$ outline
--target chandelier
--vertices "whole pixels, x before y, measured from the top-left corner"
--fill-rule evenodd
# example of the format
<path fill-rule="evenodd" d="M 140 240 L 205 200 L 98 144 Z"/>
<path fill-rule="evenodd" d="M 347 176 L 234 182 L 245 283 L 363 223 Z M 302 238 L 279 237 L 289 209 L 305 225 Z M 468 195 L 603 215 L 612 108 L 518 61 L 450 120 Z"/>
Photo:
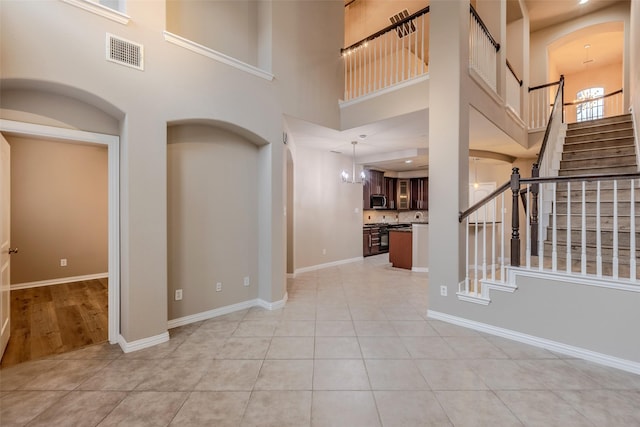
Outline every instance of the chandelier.
<path fill-rule="evenodd" d="M 353 154 L 352 157 L 352 171 L 351 176 L 346 170 L 342 170 L 341 175 L 342 180 L 344 183 L 359 184 L 363 184 L 366 177 L 364 170 L 360 172 L 360 181 L 355 181 L 356 171 L 356 160 L 355 149 L 358 141 L 351 141 Z"/>

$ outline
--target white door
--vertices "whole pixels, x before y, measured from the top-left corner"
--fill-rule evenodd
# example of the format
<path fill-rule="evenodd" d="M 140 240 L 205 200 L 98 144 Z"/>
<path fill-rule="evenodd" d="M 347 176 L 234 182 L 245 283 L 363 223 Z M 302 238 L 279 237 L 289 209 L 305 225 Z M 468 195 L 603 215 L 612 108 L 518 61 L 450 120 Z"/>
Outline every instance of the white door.
<path fill-rule="evenodd" d="M 0 359 L 4 353 L 10 336 L 10 146 L 4 137 L 0 133 L 0 328 Z"/>

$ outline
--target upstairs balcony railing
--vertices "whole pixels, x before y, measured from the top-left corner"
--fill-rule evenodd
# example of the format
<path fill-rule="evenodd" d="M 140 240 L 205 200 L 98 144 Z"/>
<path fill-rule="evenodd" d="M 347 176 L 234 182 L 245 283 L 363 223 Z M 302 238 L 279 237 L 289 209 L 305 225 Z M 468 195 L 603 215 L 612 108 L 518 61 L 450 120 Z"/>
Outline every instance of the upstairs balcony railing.
<path fill-rule="evenodd" d="M 521 118 L 521 110 L 520 106 L 521 98 L 521 88 L 523 84 L 523 80 L 518 77 L 511 64 L 510 64 L 508 60 L 506 62 L 507 73 L 506 95 L 507 105 L 512 108 L 515 113 Z"/>
<path fill-rule="evenodd" d="M 346 48 L 341 51 L 344 62 L 344 101 L 351 100 L 423 75 L 428 72 L 428 18 L 429 6 L 424 8 Z"/>
<path fill-rule="evenodd" d="M 599 96 L 586 99 L 565 102 L 565 95 L 563 88 L 561 92 L 563 111 L 562 123 L 574 123 L 580 121 L 585 121 L 615 116 L 624 114 L 623 89 Z M 529 88 L 529 120 L 528 124 L 530 130 L 539 130 L 545 128 L 547 124 L 553 104 L 551 100 L 555 98 L 558 88 L 562 79 L 562 75 L 560 80 Z"/>
<path fill-rule="evenodd" d="M 497 53 L 500 49 L 500 45 L 494 38 L 474 8 L 470 5 L 469 53 L 469 64 L 472 69 L 476 71 L 481 78 L 496 92 L 497 72 Z"/>
<path fill-rule="evenodd" d="M 429 8 L 428 6 L 341 50 L 344 63 L 344 100 L 348 101 L 399 84 L 428 73 L 428 46 Z M 497 53 L 500 47 L 474 8 L 470 6 L 469 65 L 495 92 L 497 81 Z M 519 113 L 519 91 L 513 93 L 518 99 L 512 99 L 511 107 Z"/>

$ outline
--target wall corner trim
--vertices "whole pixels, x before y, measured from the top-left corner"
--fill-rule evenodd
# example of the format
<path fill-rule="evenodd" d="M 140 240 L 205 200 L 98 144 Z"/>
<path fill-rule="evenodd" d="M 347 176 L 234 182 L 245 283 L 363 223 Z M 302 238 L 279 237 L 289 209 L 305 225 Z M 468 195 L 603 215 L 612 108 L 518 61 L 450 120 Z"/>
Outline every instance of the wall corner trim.
<path fill-rule="evenodd" d="M 166 41 L 201 55 L 248 73 L 264 79 L 270 81 L 274 79 L 273 74 L 217 51 L 199 44 L 195 42 L 167 31 L 164 31 L 163 34 Z"/>
<path fill-rule="evenodd" d="M 261 299 L 257 299 L 255 305 L 264 308 L 268 310 L 275 310 L 279 309 L 284 308 L 285 304 L 288 299 L 288 293 L 285 293 L 284 297 L 281 300 L 273 302 L 269 302 Z"/>
<path fill-rule="evenodd" d="M 169 320 L 167 325 L 168 329 L 171 329 L 193 323 L 210 319 L 253 307 L 260 307 L 269 310 L 274 310 L 284 308 L 289 295 L 285 293 L 284 298 L 278 301 L 270 302 L 260 299 L 253 299 L 230 305 L 175 319 Z"/>
<path fill-rule="evenodd" d="M 124 353 L 128 353 L 140 350 L 160 344 L 169 341 L 169 333 L 165 331 L 164 333 L 157 335 L 130 342 L 127 342 L 125 338 L 119 334 L 118 343 L 124 352 Z"/>
<path fill-rule="evenodd" d="M 495 326 L 431 310 L 427 310 L 427 316 L 428 318 L 442 321 L 515 341 L 586 360 L 606 366 L 615 368 L 640 375 L 640 362 L 628 360 L 582 348 L 573 346 L 559 342 L 546 339 Z"/>

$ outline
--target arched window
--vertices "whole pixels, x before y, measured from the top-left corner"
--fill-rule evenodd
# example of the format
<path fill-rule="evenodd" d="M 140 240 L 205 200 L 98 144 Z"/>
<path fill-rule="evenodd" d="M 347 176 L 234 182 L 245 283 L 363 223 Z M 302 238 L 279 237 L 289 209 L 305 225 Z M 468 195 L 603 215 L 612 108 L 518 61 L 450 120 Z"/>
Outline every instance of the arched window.
<path fill-rule="evenodd" d="M 576 121 L 579 122 L 598 119 L 604 117 L 604 98 L 593 99 L 604 96 L 604 89 L 601 87 L 594 87 L 578 91 L 577 96 L 577 101 L 584 101 L 576 105 Z"/>

